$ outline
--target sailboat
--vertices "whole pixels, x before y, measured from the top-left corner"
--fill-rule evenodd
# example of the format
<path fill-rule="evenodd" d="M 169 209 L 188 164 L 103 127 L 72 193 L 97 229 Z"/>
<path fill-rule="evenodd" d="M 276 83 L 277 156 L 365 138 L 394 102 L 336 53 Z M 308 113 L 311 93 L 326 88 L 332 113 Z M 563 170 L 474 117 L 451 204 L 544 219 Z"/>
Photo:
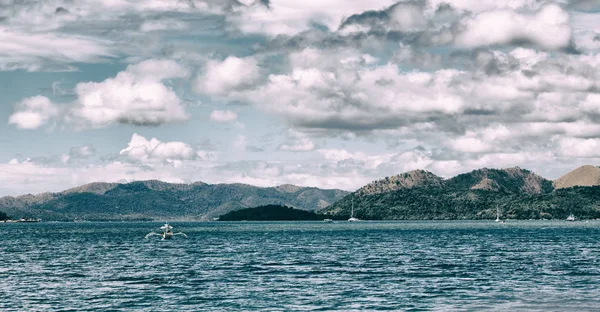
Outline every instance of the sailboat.
<path fill-rule="evenodd" d="M 575 216 L 572 214 L 570 214 L 567 218 L 566 220 L 569 221 L 575 221 Z"/>
<path fill-rule="evenodd" d="M 497 208 L 496 211 L 496 216 L 497 216 L 495 220 L 495 222 L 500 223 L 504 223 L 504 221 L 500 219 L 500 213 L 499 206 L 495 207 Z"/>
<path fill-rule="evenodd" d="M 351 215 L 350 218 L 347 220 L 350 222 L 356 222 L 361 220 L 355 217 L 354 216 L 353 199 L 352 201 Z"/>

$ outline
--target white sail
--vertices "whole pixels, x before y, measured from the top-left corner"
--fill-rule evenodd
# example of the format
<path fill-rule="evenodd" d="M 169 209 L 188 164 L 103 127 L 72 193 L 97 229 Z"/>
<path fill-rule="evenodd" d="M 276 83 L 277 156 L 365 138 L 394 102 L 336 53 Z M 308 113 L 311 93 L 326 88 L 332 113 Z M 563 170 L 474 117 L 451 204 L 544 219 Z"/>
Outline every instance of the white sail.
<path fill-rule="evenodd" d="M 351 216 L 348 220 L 349 222 L 353 222 L 360 221 L 360 219 L 354 217 L 354 212 L 353 203 L 353 199 L 352 201 L 351 212 Z"/>

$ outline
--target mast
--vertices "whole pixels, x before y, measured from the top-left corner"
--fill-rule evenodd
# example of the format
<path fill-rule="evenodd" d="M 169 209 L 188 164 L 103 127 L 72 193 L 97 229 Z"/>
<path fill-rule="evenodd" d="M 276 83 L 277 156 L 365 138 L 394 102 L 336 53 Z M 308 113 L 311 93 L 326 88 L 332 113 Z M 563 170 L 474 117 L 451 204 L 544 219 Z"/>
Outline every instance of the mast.
<path fill-rule="evenodd" d="M 496 212 L 497 217 L 495 221 L 498 222 L 500 222 L 500 212 L 498 204 L 496 208 L 497 211 Z"/>
<path fill-rule="evenodd" d="M 352 201 L 351 208 L 351 217 L 352 219 L 354 214 L 353 203 L 353 198 L 352 200 L 351 203 Z"/>

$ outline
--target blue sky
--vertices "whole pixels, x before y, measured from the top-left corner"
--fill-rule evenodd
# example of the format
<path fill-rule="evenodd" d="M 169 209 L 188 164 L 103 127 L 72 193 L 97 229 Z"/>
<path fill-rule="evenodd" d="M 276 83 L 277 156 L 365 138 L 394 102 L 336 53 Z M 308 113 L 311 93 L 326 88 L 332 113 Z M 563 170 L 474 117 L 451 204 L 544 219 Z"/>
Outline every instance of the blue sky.
<path fill-rule="evenodd" d="M 0 163 L 0 196 L 56 191 L 95 181 L 125 182 L 152 178 L 171 182 L 245 183 L 264 186 L 290 184 L 353 190 L 373 180 L 415 169 L 426 169 L 445 178 L 481 167 L 499 168 L 521 166 L 553 179 L 582 164 L 598 164 L 600 155 L 600 7 L 599 1 L 485 0 L 331 1 L 251 0 L 230 1 L 102 0 L 0 0 Z"/>

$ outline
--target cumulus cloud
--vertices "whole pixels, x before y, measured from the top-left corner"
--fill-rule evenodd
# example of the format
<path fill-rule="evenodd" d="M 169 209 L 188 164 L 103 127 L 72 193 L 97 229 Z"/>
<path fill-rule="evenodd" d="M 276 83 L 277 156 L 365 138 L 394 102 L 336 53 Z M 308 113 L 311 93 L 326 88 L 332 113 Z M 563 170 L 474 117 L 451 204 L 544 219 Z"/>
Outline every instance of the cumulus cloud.
<path fill-rule="evenodd" d="M 180 99 L 170 86 L 164 83 L 164 80 L 187 77 L 189 73 L 184 67 L 171 60 L 160 60 L 152 59 L 128 66 L 126 70 L 119 73 L 113 78 L 109 78 L 102 82 L 87 82 L 77 84 L 75 88 L 77 99 L 71 111 L 71 121 L 77 125 L 96 127 L 101 127 L 116 123 L 140 125 L 156 125 L 187 120 L 188 116 L 185 111 Z"/>
<path fill-rule="evenodd" d="M 207 63 L 205 71 L 197 77 L 195 86 L 198 92 L 216 96 L 223 96 L 233 91 L 245 89 L 255 84 L 260 77 L 260 70 L 254 57 L 239 58 L 234 56 L 230 56 L 222 61 L 212 60 Z"/>
<path fill-rule="evenodd" d="M 542 6 L 538 3 L 523 1 L 515 1 L 509 5 L 502 1 L 496 1 L 496 5 L 486 1 L 478 1 L 481 6 L 472 1 L 455 1 L 451 2 L 435 1 L 407 1 L 397 3 L 380 11 L 368 11 L 348 17 L 341 24 L 337 34 L 342 36 L 343 41 L 366 42 L 375 38 L 380 41 L 400 42 L 412 48 L 454 45 L 454 48 L 467 49 L 490 46 L 514 46 L 527 45 L 550 50 L 565 49 L 572 48 L 572 29 L 568 12 L 560 6 L 552 3 Z"/>
<path fill-rule="evenodd" d="M 47 97 L 39 96 L 25 99 L 17 105 L 16 112 L 9 118 L 9 123 L 25 129 L 34 129 L 39 127 L 51 118 L 56 117 L 76 128 L 103 127 L 114 124 L 126 124 L 155 126 L 167 123 L 186 121 L 188 117 L 181 100 L 168 83 L 171 79 L 181 79 L 189 76 L 188 70 L 174 61 L 161 59 L 149 59 L 133 65 L 129 65 L 124 71 L 120 72 L 113 78 L 109 78 L 101 82 L 80 82 L 75 87 L 75 94 L 77 98 L 74 102 L 64 105 L 64 109 L 60 116 L 57 108 Z"/>
<path fill-rule="evenodd" d="M 462 21 L 462 31 L 457 35 L 455 40 L 457 45 L 471 48 L 485 46 L 514 44 L 522 42 L 548 49 L 554 49 L 567 48 L 571 40 L 571 28 L 569 22 L 569 14 L 558 5 L 551 4 L 544 7 L 534 15 L 522 14 L 508 10 L 483 12 L 473 17 Z"/>
<path fill-rule="evenodd" d="M 155 138 L 148 140 L 144 137 L 135 133 L 132 137 L 126 148 L 121 150 L 119 154 L 129 159 L 142 162 L 147 162 L 153 160 L 193 160 L 199 157 L 198 152 L 188 144 L 181 142 L 162 142 Z"/>
<path fill-rule="evenodd" d="M 571 157 L 582 157 L 586 158 L 591 157 L 600 157 L 600 139 L 596 138 L 582 138 L 564 137 L 559 139 L 558 147 L 557 151 L 560 156 Z"/>
<path fill-rule="evenodd" d="M 548 142 L 551 136 L 586 138 L 600 135 L 593 123 L 600 120 L 600 107 L 595 89 L 600 91 L 600 58 L 596 55 L 556 55 L 532 49 L 516 48 L 505 52 L 490 50 L 476 50 L 473 67 L 461 69 L 417 70 L 406 71 L 392 63 L 382 64 L 367 63 L 359 51 L 346 50 L 339 53 L 337 59 L 332 58 L 332 50 L 309 48 L 289 55 L 290 72 L 270 75 L 265 84 L 251 90 L 236 93 L 238 100 L 247 101 L 256 107 L 281 118 L 290 126 L 302 132 L 309 132 L 328 137 L 361 137 L 386 140 L 392 145 L 421 144 L 430 148 L 437 147 L 438 153 L 431 156 L 434 162 L 456 160 L 460 165 L 456 168 L 465 168 L 468 160 L 481 159 L 486 155 L 511 155 L 501 159 L 528 162 L 530 158 L 517 156 L 526 152 L 535 155 L 549 150 L 558 151 L 558 141 Z M 315 147 L 309 139 L 291 136 L 280 146 L 280 150 L 311 150 Z M 562 153 L 552 152 L 558 158 Z"/>
<path fill-rule="evenodd" d="M 245 6 L 236 8 L 235 15 L 228 16 L 229 20 L 240 28 L 244 33 L 258 33 L 265 34 L 269 36 L 286 35 L 294 35 L 312 27 L 312 25 L 319 24 L 333 30 L 337 29 L 344 17 L 363 12 L 367 10 L 377 10 L 389 6 L 396 1 L 390 0 L 378 0 L 372 1 L 350 0 L 337 0 L 324 2 L 320 1 L 310 0 L 299 2 L 291 0 L 279 0 L 277 1 L 269 1 L 268 6 L 263 4 L 262 1 L 248 1 Z"/>
<path fill-rule="evenodd" d="M 400 127 L 409 117 L 417 120 L 426 114 L 453 114 L 463 111 L 466 105 L 462 97 L 454 93 L 451 83 L 465 74 L 457 70 L 444 70 L 433 73 L 423 72 L 401 73 L 395 65 L 389 64 L 369 69 L 361 66 L 348 69 L 341 66 L 333 70 L 314 68 L 294 68 L 290 74 L 270 75 L 266 84 L 254 90 L 243 93 L 241 98 L 250 100 L 258 107 L 283 117 L 293 125 L 308 128 L 349 129 L 353 130 Z"/>
<path fill-rule="evenodd" d="M 351 16 L 343 20 L 338 30 L 341 34 L 346 35 L 374 30 L 385 31 L 396 31 L 405 33 L 422 31 L 429 25 L 434 13 L 428 6 L 427 1 L 409 1 L 405 2 L 398 2 L 382 10 L 376 11 L 374 10 L 362 12 Z"/>
<path fill-rule="evenodd" d="M 229 122 L 234 121 L 238 119 L 238 115 L 235 112 L 227 110 L 213 110 L 211 114 L 210 113 L 210 118 L 212 121 L 219 122 Z"/>
<path fill-rule="evenodd" d="M 23 129 L 36 129 L 44 125 L 51 119 L 57 116 L 60 110 L 47 98 L 43 96 L 36 96 L 34 97 L 26 98 L 16 105 L 15 110 L 9 118 L 8 123 L 14 125 L 18 128 Z"/>

